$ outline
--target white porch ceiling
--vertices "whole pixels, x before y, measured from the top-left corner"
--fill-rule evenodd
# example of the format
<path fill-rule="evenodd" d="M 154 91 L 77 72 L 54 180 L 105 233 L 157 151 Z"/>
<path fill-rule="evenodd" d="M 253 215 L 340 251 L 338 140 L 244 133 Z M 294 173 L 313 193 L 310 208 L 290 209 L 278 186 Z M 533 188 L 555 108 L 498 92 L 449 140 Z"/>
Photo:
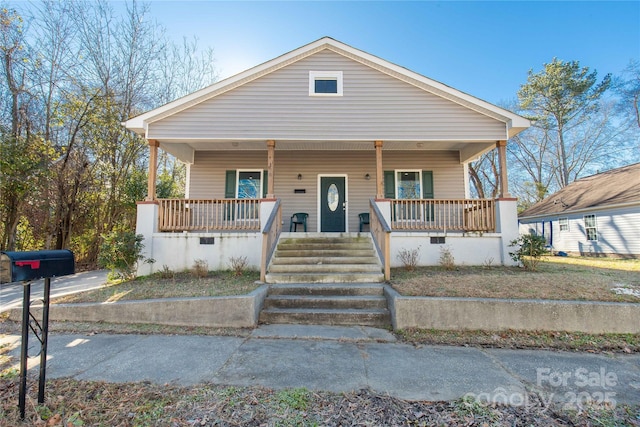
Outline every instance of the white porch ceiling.
<path fill-rule="evenodd" d="M 494 148 L 497 141 L 384 141 L 383 151 L 459 151 L 461 163 L 469 161 Z M 266 139 L 258 141 L 208 141 L 160 140 L 160 147 L 184 162 L 193 163 L 193 152 L 198 151 L 267 151 Z M 374 141 L 290 141 L 276 140 L 276 151 L 374 151 Z"/>

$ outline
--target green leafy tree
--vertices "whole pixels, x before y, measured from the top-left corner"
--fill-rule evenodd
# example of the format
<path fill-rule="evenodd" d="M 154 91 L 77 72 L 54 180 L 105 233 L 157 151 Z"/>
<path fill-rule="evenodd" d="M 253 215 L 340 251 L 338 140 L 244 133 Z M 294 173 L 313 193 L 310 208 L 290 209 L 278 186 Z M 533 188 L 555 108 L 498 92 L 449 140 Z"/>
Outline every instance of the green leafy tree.
<path fill-rule="evenodd" d="M 577 166 L 571 164 L 567 135 L 575 126 L 582 123 L 590 118 L 590 114 L 598 109 L 600 99 L 611 85 L 611 76 L 607 75 L 598 83 L 596 70 L 591 72 L 588 67 L 581 67 L 578 61 L 571 61 L 567 62 L 554 58 L 551 63 L 544 64 L 543 70 L 539 72 L 529 71 L 527 82 L 522 85 L 518 93 L 521 108 L 528 113 L 535 122 L 536 126 L 555 136 L 551 141 L 554 145 L 551 151 L 555 156 L 558 185 L 562 188 L 571 182 L 570 175 L 572 168 Z M 594 147 L 582 146 L 592 154 L 582 159 L 582 162 L 593 160 Z"/>
<path fill-rule="evenodd" d="M 3 225 L 0 244 L 1 250 L 16 250 L 16 232 L 24 208 L 31 198 L 33 192 L 36 187 L 35 183 L 39 182 L 46 174 L 46 164 L 52 153 L 50 149 L 44 141 L 35 137 L 27 139 L 0 132 L 0 215 L 3 220 Z"/>

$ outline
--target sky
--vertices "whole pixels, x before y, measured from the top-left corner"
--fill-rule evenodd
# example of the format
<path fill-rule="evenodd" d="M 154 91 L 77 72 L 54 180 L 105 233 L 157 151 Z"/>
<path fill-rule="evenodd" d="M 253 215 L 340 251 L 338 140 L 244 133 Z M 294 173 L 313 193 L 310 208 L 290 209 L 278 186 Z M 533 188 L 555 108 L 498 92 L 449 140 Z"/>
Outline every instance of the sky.
<path fill-rule="evenodd" d="M 603 76 L 608 73 L 619 75 L 632 59 L 640 60 L 640 1 L 564 1 L 471 1 L 284 1 L 177 1 L 155 0 L 150 2 L 150 17 L 166 29 L 168 34 L 178 42 L 184 37 L 197 37 L 200 46 L 213 48 L 220 77 L 225 78 L 267 61 L 325 36 L 332 38 L 492 103 L 502 103 L 515 99 L 520 85 L 526 82 L 528 70 L 539 71 L 555 57 L 565 61 L 576 60 Z"/>

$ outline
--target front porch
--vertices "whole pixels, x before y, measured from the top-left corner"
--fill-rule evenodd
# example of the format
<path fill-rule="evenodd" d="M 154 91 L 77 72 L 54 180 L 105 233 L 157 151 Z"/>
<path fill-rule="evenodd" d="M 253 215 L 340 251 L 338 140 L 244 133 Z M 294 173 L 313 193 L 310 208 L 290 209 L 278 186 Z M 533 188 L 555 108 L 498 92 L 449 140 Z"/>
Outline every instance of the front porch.
<path fill-rule="evenodd" d="M 137 272 L 142 275 L 163 269 L 181 270 L 191 268 L 195 260 L 205 260 L 211 270 L 230 269 L 231 258 L 246 257 L 249 268 L 260 269 L 262 281 L 265 280 L 273 253 L 283 231 L 289 230 L 289 217 L 283 217 L 283 202 L 279 199 L 159 199 L 154 201 L 142 202 L 138 205 L 137 233 L 144 235 L 144 256 L 155 260 L 154 264 L 141 264 Z M 437 265 L 441 248 L 448 247 L 458 264 L 477 265 L 488 263 L 512 265 L 508 252 L 508 243 L 517 237 L 517 224 L 513 220 L 516 210 L 515 199 L 409 199 L 395 200 L 371 198 L 369 204 L 370 226 L 364 233 L 342 233 L 342 235 L 370 235 L 378 254 L 385 280 L 389 280 L 391 267 L 403 266 L 397 255 L 403 250 L 418 251 L 418 265 Z"/>

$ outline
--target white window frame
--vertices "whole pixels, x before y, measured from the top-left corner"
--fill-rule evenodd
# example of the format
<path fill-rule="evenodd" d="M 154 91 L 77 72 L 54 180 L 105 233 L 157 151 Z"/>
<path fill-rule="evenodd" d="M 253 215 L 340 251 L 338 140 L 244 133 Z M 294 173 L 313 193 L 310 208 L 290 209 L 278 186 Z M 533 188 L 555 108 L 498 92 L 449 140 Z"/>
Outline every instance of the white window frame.
<path fill-rule="evenodd" d="M 262 198 L 263 178 L 263 172 L 262 170 L 250 169 L 237 169 L 236 172 L 236 199 L 240 198 L 239 197 L 239 192 L 240 188 L 239 183 L 239 175 L 242 173 L 250 172 L 251 173 L 256 172 L 259 174 L 259 178 L 260 182 L 258 189 L 259 189 L 257 199 L 258 199 Z"/>
<path fill-rule="evenodd" d="M 309 96 L 320 97 L 330 97 L 343 96 L 343 71 L 309 71 Z M 337 93 L 315 93 L 315 84 L 316 80 L 336 80 L 337 84 Z"/>
<path fill-rule="evenodd" d="M 418 181 L 420 189 L 419 193 L 419 197 L 415 200 L 423 200 L 424 189 L 422 188 L 423 184 L 422 175 L 422 170 L 399 169 L 401 170 L 394 170 L 395 194 L 395 199 L 399 199 L 398 195 L 399 181 L 398 177 L 398 173 L 418 173 Z"/>
<path fill-rule="evenodd" d="M 594 214 L 590 214 L 588 215 L 584 215 L 583 218 L 585 230 L 585 238 L 586 236 L 587 241 L 598 241 L 597 219 L 596 215 Z M 595 239 L 589 239 L 589 234 L 588 230 L 592 228 L 595 232 Z M 587 217 L 593 217 L 593 225 L 591 226 L 587 226 Z"/>
<path fill-rule="evenodd" d="M 560 232 L 569 231 L 570 231 L 570 225 L 568 217 L 560 217 L 558 218 L 559 230 Z M 563 229 L 563 226 L 567 227 Z M 564 224 L 562 223 L 565 222 Z"/>

